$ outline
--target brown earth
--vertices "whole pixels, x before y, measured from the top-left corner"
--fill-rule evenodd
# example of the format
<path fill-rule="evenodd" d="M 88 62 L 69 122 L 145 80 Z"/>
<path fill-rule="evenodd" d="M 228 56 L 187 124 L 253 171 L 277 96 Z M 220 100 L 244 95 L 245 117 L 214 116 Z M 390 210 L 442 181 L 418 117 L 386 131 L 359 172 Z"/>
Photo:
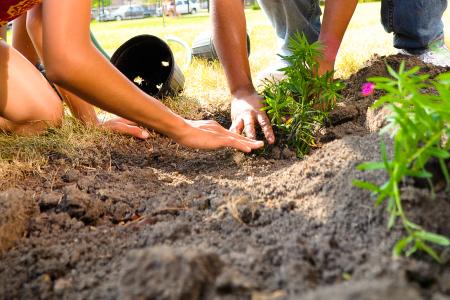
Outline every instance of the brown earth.
<path fill-rule="evenodd" d="M 386 75 L 385 60 L 396 69 L 401 59 L 407 59 L 407 66 L 420 65 L 433 76 L 448 69 L 427 66 L 412 58 L 395 56 L 376 59 L 348 80 L 343 101 L 331 117 L 331 125 L 321 132 L 321 146 L 303 160 L 297 160 L 287 155 L 281 160 L 263 158 L 227 150 L 204 152 L 182 148 L 159 136 L 149 142 L 136 142 L 134 147 L 116 144 L 100 153 L 94 150 L 82 160 L 75 162 L 61 154 L 49 153 L 48 178 L 31 176 L 0 193 L 0 252 L 0 299 L 316 299 L 450 299 L 450 249 L 444 249 L 443 263 L 439 265 L 426 256 L 419 254 L 409 258 L 392 259 L 391 247 L 403 233 L 399 226 L 388 232 L 386 213 L 382 208 L 375 208 L 369 193 L 352 186 L 352 179 L 363 179 L 381 183 L 387 178 L 382 172 L 359 173 L 355 168 L 360 162 L 379 160 L 379 135 L 375 132 L 382 125 L 384 112 L 367 112 L 367 108 L 379 94 L 364 98 L 358 92 L 368 76 Z M 440 192 L 433 201 L 428 191 L 408 186 L 404 188 L 405 205 L 410 217 L 431 231 L 450 236 L 450 198 L 446 192 Z"/>

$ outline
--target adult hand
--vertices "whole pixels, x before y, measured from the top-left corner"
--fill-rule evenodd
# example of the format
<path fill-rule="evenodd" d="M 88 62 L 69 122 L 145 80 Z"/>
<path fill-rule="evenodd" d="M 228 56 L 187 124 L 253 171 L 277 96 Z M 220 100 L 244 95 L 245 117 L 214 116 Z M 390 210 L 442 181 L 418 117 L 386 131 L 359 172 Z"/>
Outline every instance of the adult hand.
<path fill-rule="evenodd" d="M 264 144 L 262 141 L 256 141 L 242 136 L 232 132 L 224 128 L 216 122 L 208 120 L 196 121 L 192 121 L 186 120 L 186 129 L 180 129 L 180 134 L 173 137 L 176 142 L 185 146 L 201 149 L 215 149 L 229 147 L 245 152 L 250 152 L 255 149 L 261 148 Z"/>
<path fill-rule="evenodd" d="M 256 139 L 255 125 L 259 124 L 267 140 L 270 144 L 274 144 L 275 138 L 271 124 L 265 112 L 261 110 L 263 107 L 263 98 L 255 92 L 246 95 L 238 96 L 233 99 L 231 105 L 231 112 L 232 124 L 230 130 L 231 131 L 237 134 L 244 132 L 247 137 L 251 139 Z"/>
<path fill-rule="evenodd" d="M 319 64 L 319 68 L 318 71 L 319 75 L 323 75 L 327 72 L 332 71 L 334 70 L 335 60 L 331 58 L 323 57 L 318 59 Z"/>
<path fill-rule="evenodd" d="M 117 117 L 112 119 L 100 122 L 100 126 L 113 131 L 117 133 L 128 135 L 141 139 L 146 139 L 150 136 L 148 131 L 139 127 L 137 124 L 124 118 Z"/>
<path fill-rule="evenodd" d="M 324 75 L 326 72 L 330 72 L 334 71 L 335 60 L 332 58 L 327 58 L 325 54 L 324 57 L 319 58 L 318 61 L 319 65 L 318 72 L 320 76 Z M 334 107 L 336 103 L 336 98 L 332 99 L 331 103 L 315 103 L 314 108 L 324 111 L 327 111 Z M 333 80 L 333 78 L 330 79 Z"/>

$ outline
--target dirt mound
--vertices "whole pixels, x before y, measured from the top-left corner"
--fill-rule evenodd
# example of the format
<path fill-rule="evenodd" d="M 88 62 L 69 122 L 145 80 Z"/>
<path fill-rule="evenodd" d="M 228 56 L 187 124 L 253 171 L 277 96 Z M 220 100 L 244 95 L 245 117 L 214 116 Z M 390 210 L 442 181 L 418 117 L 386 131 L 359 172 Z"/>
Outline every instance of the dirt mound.
<path fill-rule="evenodd" d="M 210 299 L 213 290 L 213 286 L 216 278 L 221 271 L 222 263 L 217 255 L 213 253 L 203 253 L 202 251 L 194 250 L 186 251 L 182 249 L 177 250 L 167 247 L 158 247 L 132 251 L 124 262 L 124 266 L 122 270 L 120 282 L 120 299 L 158 299 L 165 300 L 180 299 L 193 300 Z"/>
<path fill-rule="evenodd" d="M 366 180 L 382 184 L 387 178 L 383 171 L 361 172 L 355 169 L 360 162 L 380 160 L 379 145 L 381 137 L 371 131 L 379 128 L 382 118 L 367 118 L 367 109 L 377 96 L 363 97 L 359 94 L 360 85 L 369 76 L 385 74 L 385 61 L 399 61 L 400 56 L 379 59 L 350 78 L 343 99 L 324 132 L 321 145 L 303 160 L 288 159 L 278 160 L 226 150 L 211 152 L 190 150 L 175 145 L 165 138 L 157 137 L 151 142 L 136 142 L 135 146 L 113 145 L 100 156 L 96 151 L 89 152 L 80 164 L 63 158 L 50 162 L 48 169 L 53 178 L 31 177 L 18 185 L 26 191 L 35 193 L 39 210 L 37 214 L 26 214 L 29 225 L 14 236 L 26 236 L 0 258 L 0 299 L 18 298 L 73 299 L 227 299 L 391 299 L 450 299 L 450 249 L 444 251 L 443 264 L 439 265 L 425 255 L 417 254 L 409 258 L 392 259 L 392 246 L 404 233 L 399 225 L 387 231 L 387 216 L 383 207 L 375 208 L 370 194 L 353 186 L 352 179 Z M 449 236 L 450 196 L 442 189 L 433 201 L 428 190 L 406 185 L 402 191 L 408 216 L 426 228 Z M 10 196 L 0 195 L 0 212 L 3 216 L 22 197 Z M 430 73 L 436 74 L 444 69 L 427 67 Z M 408 64 L 416 64 L 414 59 L 406 57 Z M 10 218 L 0 224 L 13 224 Z"/>
<path fill-rule="evenodd" d="M 370 77 L 391 77 L 386 66 L 390 66 L 398 72 L 401 62 L 405 62 L 405 68 L 409 69 L 417 66 L 421 68 L 418 74 L 428 74 L 431 79 L 444 72 L 450 71 L 450 67 L 439 67 L 425 63 L 414 57 L 399 54 L 390 56 L 374 56 L 371 60 L 366 63 L 367 66 L 361 69 L 348 79 L 344 81 L 345 87 L 342 92 L 343 99 L 338 104 L 335 110 L 330 113 L 330 118 L 329 123 L 320 136 L 319 141 L 323 143 L 329 142 L 337 138 L 341 138 L 347 135 L 363 135 L 369 132 L 376 132 L 385 125 L 385 118 L 390 112 L 384 108 L 380 108 L 376 110 L 369 109 L 375 100 L 382 96 L 383 92 L 376 90 L 371 96 L 364 96 L 361 92 L 362 85 L 366 82 L 368 82 Z"/>
<path fill-rule="evenodd" d="M 344 98 L 355 97 L 356 99 L 364 97 L 361 94 L 361 88 L 364 83 L 368 81 L 368 78 L 381 76 L 386 77 L 391 77 L 386 66 L 388 65 L 398 72 L 401 62 L 405 62 L 405 69 L 410 69 L 417 66 L 420 67 L 419 74 L 428 74 L 431 79 L 444 72 L 450 71 L 450 67 L 441 67 L 427 64 L 415 57 L 399 54 L 396 55 L 386 56 L 379 56 L 375 55 L 372 59 L 367 62 L 365 67 L 361 69 L 356 73 L 352 75 L 349 79 L 345 80 L 346 87 L 343 93 Z M 379 92 L 373 95 L 372 98 L 379 98 Z"/>
<path fill-rule="evenodd" d="M 381 299 L 398 300 L 408 299 L 409 300 L 418 300 L 422 299 L 419 292 L 415 289 L 410 287 L 402 281 L 382 279 L 384 280 L 353 282 L 350 284 L 346 283 L 328 287 L 308 294 L 302 299 L 309 300 L 327 300 L 331 299 L 336 300 L 377 300 Z"/>
<path fill-rule="evenodd" d="M 28 229 L 30 221 L 33 215 L 37 213 L 37 207 L 30 194 L 27 194 L 20 190 L 16 189 L 12 189 L 1 193 L 0 194 L 0 255 L 11 247 L 20 239 L 24 236 Z"/>

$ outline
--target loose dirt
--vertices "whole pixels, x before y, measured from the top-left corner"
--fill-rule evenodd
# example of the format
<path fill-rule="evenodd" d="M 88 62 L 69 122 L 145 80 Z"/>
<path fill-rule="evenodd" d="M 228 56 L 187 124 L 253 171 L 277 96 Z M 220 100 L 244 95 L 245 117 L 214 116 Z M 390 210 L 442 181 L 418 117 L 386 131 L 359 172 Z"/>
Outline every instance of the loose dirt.
<path fill-rule="evenodd" d="M 136 142 L 134 147 L 114 144 L 102 154 L 94 151 L 82 161 L 73 162 L 70 158 L 53 153 L 46 170 L 50 175 L 47 179 L 31 176 L 10 189 L 0 193 L 0 252 L 0 299 L 251 299 L 258 300 L 281 299 L 450 299 L 450 249 L 444 250 L 442 264 L 438 264 L 420 253 L 409 258 L 392 259 L 391 248 L 403 233 L 400 225 L 388 232 L 386 214 L 383 208 L 375 208 L 369 193 L 352 186 L 352 179 L 362 179 L 382 183 L 387 177 L 381 172 L 361 172 L 354 169 L 360 162 L 380 160 L 378 145 L 381 138 L 376 131 L 383 125 L 384 111 L 368 111 L 368 107 L 380 94 L 364 97 L 359 94 L 361 84 L 370 76 L 387 75 L 385 61 L 395 68 L 406 58 L 408 68 L 417 64 L 433 76 L 449 69 L 430 67 L 410 57 L 392 56 L 376 58 L 348 80 L 343 100 L 331 117 L 331 124 L 320 134 L 320 147 L 302 160 L 280 155 L 283 159 L 263 158 L 227 150 L 208 152 L 185 149 L 159 136 L 148 142 Z M 405 185 L 403 193 L 408 216 L 431 231 L 450 236 L 450 196 L 442 190 L 433 201 L 427 190 Z"/>

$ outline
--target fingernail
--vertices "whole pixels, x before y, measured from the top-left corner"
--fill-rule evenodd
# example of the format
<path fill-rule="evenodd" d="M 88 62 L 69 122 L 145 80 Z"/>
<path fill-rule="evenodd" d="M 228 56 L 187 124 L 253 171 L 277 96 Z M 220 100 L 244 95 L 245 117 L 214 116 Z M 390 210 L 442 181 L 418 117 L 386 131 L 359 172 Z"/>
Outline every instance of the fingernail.
<path fill-rule="evenodd" d="M 149 133 L 146 131 L 142 131 L 142 137 L 144 138 L 148 138 L 149 137 Z"/>

